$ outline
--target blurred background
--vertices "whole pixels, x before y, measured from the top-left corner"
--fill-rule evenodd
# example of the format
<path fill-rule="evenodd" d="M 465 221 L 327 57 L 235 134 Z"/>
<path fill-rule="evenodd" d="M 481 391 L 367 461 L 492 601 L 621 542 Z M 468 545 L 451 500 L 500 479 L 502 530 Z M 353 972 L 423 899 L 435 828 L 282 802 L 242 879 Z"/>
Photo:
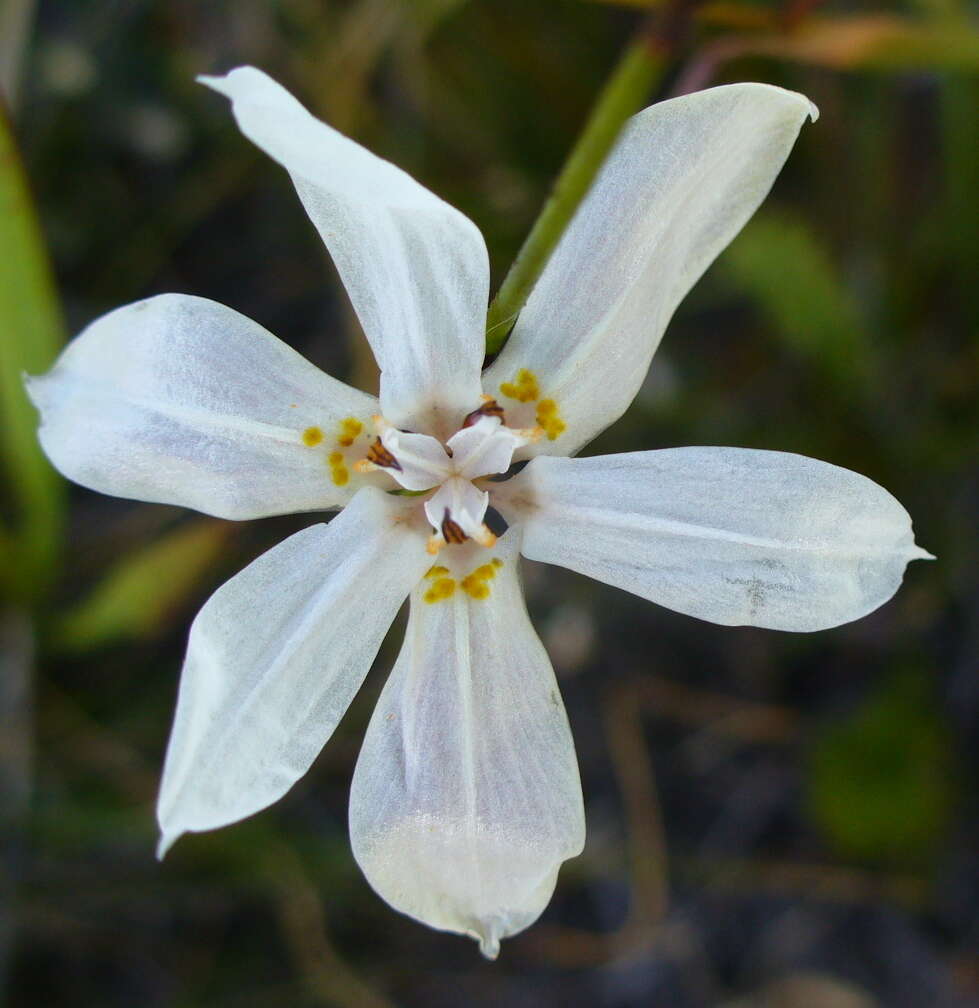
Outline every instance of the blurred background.
<path fill-rule="evenodd" d="M 0 130 L 0 375 L 4 477 L 0 524 L 0 982 L 10 1006 L 669 1006 L 673 1008 L 922 1008 L 979 1004 L 979 807 L 973 785 L 979 752 L 979 402 L 979 19 L 963 0 L 910 0 L 906 3 L 721 0 L 699 4 L 584 0 L 61 0 L 0 2 L 0 78 L 10 122 Z M 408 171 L 471 217 L 485 232 L 497 285 L 533 222 L 603 83 L 646 18 L 662 60 L 648 100 L 731 80 L 760 80 L 803 91 L 819 105 L 766 204 L 680 307 L 635 406 L 589 452 L 719 443 L 797 452 L 858 470 L 889 489 L 913 515 L 918 541 L 940 559 L 912 565 L 898 597 L 862 621 L 814 636 L 713 627 L 555 568 L 526 565 L 529 605 L 562 683 L 581 764 L 589 831 L 586 852 L 563 868 L 554 899 L 538 924 L 505 944 L 497 964 L 484 963 L 471 940 L 436 933 L 394 913 L 369 890 L 348 850 L 347 787 L 366 722 L 401 637 L 396 625 L 360 695 L 311 772 L 276 806 L 239 825 L 182 840 L 162 866 L 155 861 L 155 797 L 188 626 L 199 605 L 223 580 L 311 518 L 229 524 L 167 507 L 118 501 L 63 484 L 39 457 L 19 373 L 45 370 L 66 337 L 109 308 L 165 290 L 208 296 L 253 317 L 334 375 L 369 385 L 377 379 L 335 273 L 283 172 L 240 136 L 222 99 L 194 83 L 194 76 L 252 62 L 270 72 L 324 119 Z"/>

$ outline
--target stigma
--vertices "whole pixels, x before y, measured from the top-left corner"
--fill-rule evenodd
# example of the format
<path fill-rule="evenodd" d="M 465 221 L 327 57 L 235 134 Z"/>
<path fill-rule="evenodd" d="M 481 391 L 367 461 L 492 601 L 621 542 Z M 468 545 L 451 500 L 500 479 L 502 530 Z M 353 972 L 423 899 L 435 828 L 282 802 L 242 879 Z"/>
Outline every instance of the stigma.
<path fill-rule="evenodd" d="M 515 430 L 505 424 L 504 411 L 492 397 L 484 396 L 480 406 L 465 416 L 459 430 L 443 444 L 433 436 L 398 429 L 378 415 L 372 418 L 375 436 L 366 453 L 353 467 L 360 474 L 384 472 L 405 490 L 420 495 L 431 494 L 422 507 L 433 532 L 428 541 L 428 552 L 435 555 L 445 546 L 462 544 L 470 540 L 486 548 L 494 546 L 498 538 L 485 522 L 490 495 L 474 482 L 484 477 L 505 473 L 511 466 L 515 451 L 544 435 L 543 429 Z"/>

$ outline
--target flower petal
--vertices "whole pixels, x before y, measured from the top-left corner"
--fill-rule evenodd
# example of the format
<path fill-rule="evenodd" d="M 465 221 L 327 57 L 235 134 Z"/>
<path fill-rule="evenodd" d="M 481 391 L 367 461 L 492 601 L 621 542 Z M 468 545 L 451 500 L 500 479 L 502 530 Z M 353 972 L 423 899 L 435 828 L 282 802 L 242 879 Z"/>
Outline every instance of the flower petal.
<path fill-rule="evenodd" d="M 276 801 L 305 773 L 336 726 L 366 674 L 399 607 L 431 561 L 425 553 L 425 535 L 405 525 L 405 505 L 368 486 L 329 525 L 319 524 L 301 531 L 263 555 L 220 588 L 203 607 L 192 626 L 158 804 L 161 856 L 183 832 L 213 829 L 244 818 Z"/>
<path fill-rule="evenodd" d="M 524 556 L 560 565 L 640 595 L 676 611 L 724 625 L 749 625 L 794 631 L 815 631 L 857 619 L 885 603 L 899 588 L 907 562 L 930 555 L 914 545 L 909 516 L 897 500 L 871 480 L 843 468 L 793 454 L 732 448 L 696 447 L 585 458 L 537 458 L 513 482 L 514 502 L 522 493 L 532 501 L 524 530 Z"/>
<path fill-rule="evenodd" d="M 496 417 L 482 416 L 473 424 L 456 432 L 446 443 L 452 454 L 452 466 L 458 475 L 469 480 L 485 475 L 505 473 L 510 466 L 515 450 L 528 443 L 528 438 L 506 426 Z"/>
<path fill-rule="evenodd" d="M 454 522 L 465 536 L 475 539 L 481 539 L 484 521 L 489 502 L 489 492 L 480 489 L 468 480 L 460 477 L 452 477 L 444 482 L 424 505 L 425 514 L 436 533 L 444 529 L 445 522 Z M 441 538 L 445 539 L 445 534 L 443 530 Z M 493 535 L 492 543 L 497 539 Z"/>
<path fill-rule="evenodd" d="M 334 485 L 326 462 L 330 437 L 341 417 L 370 418 L 377 401 L 327 376 L 256 323 L 226 307 L 203 298 L 166 294 L 122 307 L 94 321 L 67 347 L 49 374 L 28 379 L 28 392 L 41 413 L 40 442 L 53 463 L 67 478 L 100 492 L 147 501 L 181 505 L 223 518 L 238 519 L 332 507 L 347 501 L 352 490 Z"/>
<path fill-rule="evenodd" d="M 659 103 L 634 116 L 554 253 L 525 306 L 500 357 L 485 375 L 484 387 L 509 410 L 508 399 L 528 390 L 556 408 L 561 418 L 560 433 L 526 449 L 523 454 L 573 454 L 622 414 L 637 393 L 671 314 L 690 288 L 750 217 L 769 190 L 807 116 L 816 117 L 816 109 L 803 96 L 771 86 L 747 83 L 718 87 Z"/>
<path fill-rule="evenodd" d="M 471 576 L 446 598 L 426 603 L 424 585 L 413 593 L 406 642 L 374 712 L 353 778 L 350 812 L 351 839 L 355 856 L 372 887 L 395 908 L 435 928 L 468 934 L 478 940 L 485 956 L 496 957 L 500 939 L 524 929 L 539 916 L 552 894 L 561 862 L 581 851 L 584 838 L 583 804 L 572 738 L 549 660 L 527 616 L 517 575 L 517 536 L 511 531 L 495 549 L 503 564 L 481 580 L 486 591 L 477 590 Z"/>
<path fill-rule="evenodd" d="M 422 491 L 440 485 L 450 473 L 450 460 L 442 444 L 435 438 L 428 435 L 405 432 L 386 425 L 383 420 L 377 418 L 382 430 L 381 439 L 383 446 L 392 456 L 396 464 L 388 469 L 389 474 L 404 488 L 413 491 Z"/>
<path fill-rule="evenodd" d="M 464 413 L 478 406 L 489 276 L 488 258 L 482 236 L 470 220 L 393 166 L 313 117 L 293 96 L 259 70 L 243 66 L 222 77 L 202 77 L 201 81 L 232 99 L 234 116 L 245 135 L 289 171 L 307 212 L 330 251 L 381 369 L 381 401 L 385 417 L 396 426 L 448 436 Z"/>

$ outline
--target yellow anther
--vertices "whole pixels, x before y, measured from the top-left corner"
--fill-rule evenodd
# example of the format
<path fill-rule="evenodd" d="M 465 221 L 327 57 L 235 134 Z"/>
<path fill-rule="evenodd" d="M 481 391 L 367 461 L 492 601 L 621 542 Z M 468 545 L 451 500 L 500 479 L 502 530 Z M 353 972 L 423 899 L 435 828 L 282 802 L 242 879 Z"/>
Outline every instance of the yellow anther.
<path fill-rule="evenodd" d="M 541 426 L 536 426 L 532 428 L 515 429 L 514 433 L 525 439 L 529 443 L 537 443 L 547 433 Z"/>
<path fill-rule="evenodd" d="M 526 403 L 538 399 L 540 395 L 539 385 L 536 375 L 528 369 L 524 368 L 518 372 L 514 381 L 501 384 L 500 391 L 502 395 Z"/>
<path fill-rule="evenodd" d="M 304 444 L 309 447 L 315 447 L 323 441 L 324 435 L 322 429 L 317 426 L 311 426 L 304 430 L 302 434 L 302 439 Z"/>
<path fill-rule="evenodd" d="M 344 463 L 344 457 L 342 453 L 338 452 L 333 452 L 328 457 L 329 464 L 333 467 L 338 466 Z"/>
<path fill-rule="evenodd" d="M 340 446 L 345 447 L 351 446 L 356 438 L 360 435 L 363 430 L 363 425 L 361 421 L 354 417 L 348 417 L 340 421 L 337 441 Z"/>
<path fill-rule="evenodd" d="M 551 398 L 541 400 L 538 404 L 536 414 L 537 423 L 547 436 L 549 440 L 555 440 L 565 431 L 566 426 L 559 414 L 557 403 Z"/>
<path fill-rule="evenodd" d="M 434 565 L 425 573 L 424 578 L 430 580 L 449 574 L 450 572 L 447 567 L 440 565 Z"/>
<path fill-rule="evenodd" d="M 502 566 L 502 561 L 495 557 L 491 562 L 477 567 L 460 582 L 461 588 L 472 598 L 476 600 L 484 600 L 490 596 L 491 590 L 489 582 L 495 578 L 497 569 Z"/>
<path fill-rule="evenodd" d="M 496 544 L 498 537 L 484 523 L 479 532 L 473 537 L 475 542 L 486 548 L 491 548 Z"/>
<path fill-rule="evenodd" d="M 424 594 L 423 597 L 425 602 L 431 604 L 448 599 L 454 594 L 456 585 L 455 580 L 449 577 L 439 577 Z"/>

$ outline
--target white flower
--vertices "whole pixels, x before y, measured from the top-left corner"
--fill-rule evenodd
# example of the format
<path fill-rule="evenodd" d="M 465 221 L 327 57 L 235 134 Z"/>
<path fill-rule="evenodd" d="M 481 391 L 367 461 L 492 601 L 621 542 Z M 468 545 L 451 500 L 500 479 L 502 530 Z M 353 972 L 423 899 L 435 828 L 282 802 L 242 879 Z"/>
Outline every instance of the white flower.
<path fill-rule="evenodd" d="M 400 605 L 411 598 L 407 638 L 372 718 L 353 779 L 349 823 L 354 854 L 372 886 L 395 908 L 435 927 L 470 934 L 492 958 L 502 938 L 529 926 L 548 903 L 561 863 L 582 850 L 585 818 L 573 743 L 551 666 L 526 614 L 518 576 L 518 555 L 570 568 L 713 623 L 811 631 L 859 618 L 892 597 L 910 559 L 928 555 L 913 545 L 909 516 L 887 492 L 860 475 L 817 461 L 778 452 L 702 447 L 587 458 L 570 457 L 626 410 L 678 302 L 765 197 L 813 105 L 798 94 L 755 83 L 724 86 L 657 104 L 634 117 L 545 270 L 500 357 L 481 375 L 489 271 L 484 243 L 474 224 L 397 169 L 313 118 L 284 89 L 253 68 L 204 81 L 229 97 L 242 132 L 286 168 L 310 217 L 330 250 L 381 368 L 380 401 L 327 377 L 253 321 L 202 298 L 167 294 L 118 309 L 94 322 L 67 348 L 49 375 L 29 380 L 44 449 L 62 473 L 91 489 L 142 500 L 180 504 L 231 520 L 343 507 L 332 523 L 312 525 L 263 555 L 213 594 L 193 623 L 159 801 L 160 855 L 183 833 L 221 827 L 269 806 L 306 772 L 358 690 Z M 510 479 L 491 478 L 528 458 L 531 463 Z"/>

